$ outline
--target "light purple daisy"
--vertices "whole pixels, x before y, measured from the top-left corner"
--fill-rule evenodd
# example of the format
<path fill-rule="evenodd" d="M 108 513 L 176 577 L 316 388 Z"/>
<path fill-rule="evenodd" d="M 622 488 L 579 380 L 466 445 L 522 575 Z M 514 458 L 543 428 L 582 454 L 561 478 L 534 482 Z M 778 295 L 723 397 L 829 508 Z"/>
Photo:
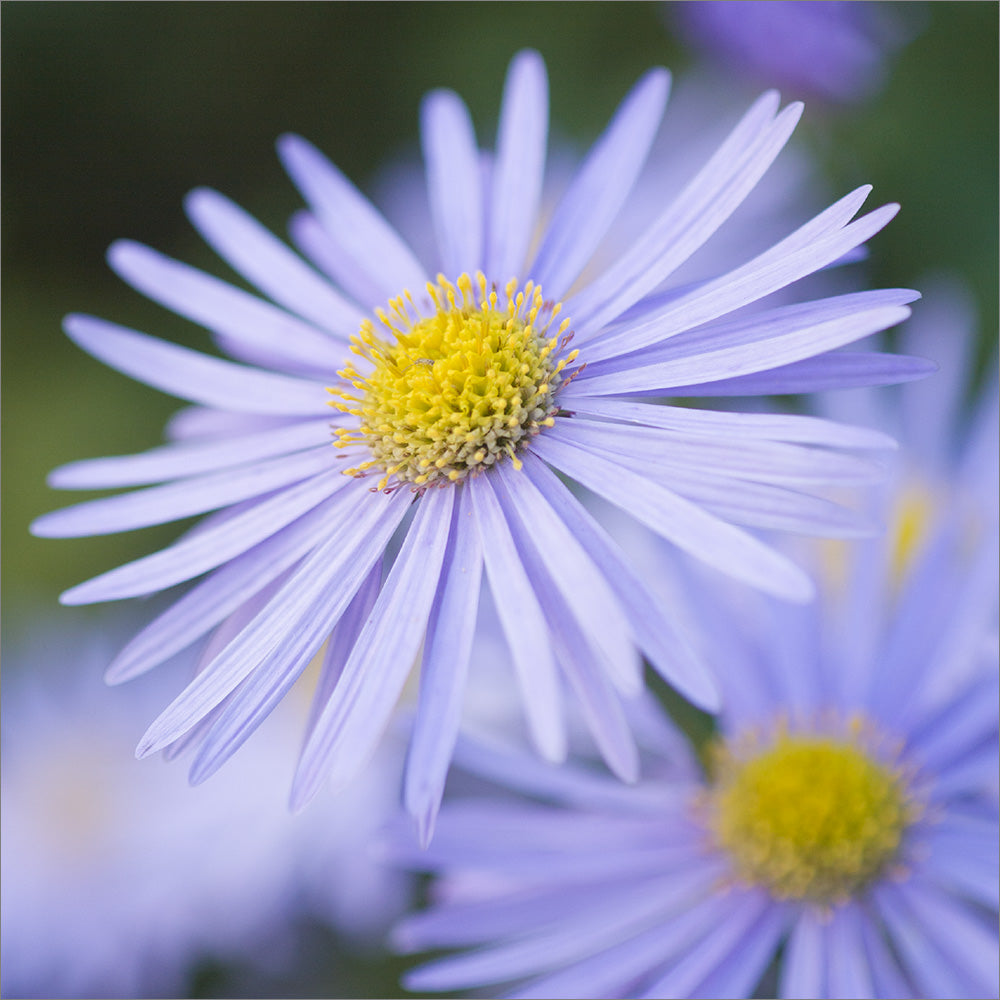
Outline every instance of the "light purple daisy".
<path fill-rule="evenodd" d="M 903 44 L 912 30 L 890 5 L 838 0 L 704 0 L 668 4 L 670 19 L 690 43 L 710 54 L 726 68 L 754 79 L 755 83 L 783 87 L 797 96 L 819 98 L 835 102 L 857 102 L 871 96 L 885 82 L 887 57 Z"/>
<path fill-rule="evenodd" d="M 503 625 L 534 742 L 549 761 L 566 755 L 563 687 L 580 699 L 611 769 L 634 780 L 639 757 L 619 700 L 641 689 L 641 652 L 687 699 L 713 709 L 717 688 L 684 634 L 558 473 L 613 503 L 688 553 L 760 589 L 797 602 L 812 597 L 809 577 L 742 526 L 848 536 L 868 529 L 854 514 L 813 495 L 824 483 L 872 480 L 878 465 L 844 450 L 887 447 L 885 435 L 802 416 L 735 413 L 656 404 L 652 399 L 785 393 L 912 379 L 932 368 L 918 359 L 838 349 L 904 320 L 917 293 L 892 288 L 767 308 L 765 297 L 841 259 L 880 230 L 898 210 L 891 204 L 854 220 L 870 188 L 855 190 L 755 258 L 696 284 L 670 285 L 671 275 L 723 224 L 768 168 L 792 132 L 802 108 L 765 93 L 671 203 L 648 207 L 649 227 L 627 252 L 581 280 L 639 176 L 667 99 L 669 75 L 658 68 L 642 76 L 580 166 L 542 232 L 537 232 L 547 138 L 547 83 L 543 60 L 530 50 L 515 57 L 507 77 L 494 152 L 481 153 L 464 103 L 450 91 L 432 92 L 422 105 L 422 136 L 437 255 L 420 261 L 371 204 L 311 145 L 294 135 L 280 139 L 279 155 L 310 206 L 290 226 L 300 257 L 222 195 L 197 189 L 185 205 L 201 234 L 262 296 L 253 295 L 134 242 L 116 242 L 108 253 L 112 268 L 139 291 L 206 328 L 233 361 L 204 355 L 92 317 L 70 316 L 65 330 L 85 351 L 131 376 L 196 404 L 171 421 L 171 443 L 140 455 L 74 463 L 52 473 L 53 486 L 71 488 L 157 486 L 56 511 L 35 521 L 34 533 L 51 538 L 116 532 L 215 511 L 175 545 L 66 591 L 68 605 L 135 597 L 201 578 L 124 649 L 107 672 L 113 683 L 138 675 L 212 631 L 215 656 L 147 731 L 137 751 L 143 757 L 183 739 L 200 743 L 191 776 L 198 783 L 218 768 L 270 712 L 325 642 L 325 659 L 291 800 L 301 807 L 326 780 L 342 786 L 372 753 L 418 658 L 422 684 L 404 787 L 407 805 L 429 838 L 455 739 L 484 569 Z"/>
<path fill-rule="evenodd" d="M 393 933 L 400 951 L 460 950 L 413 969 L 403 982 L 411 990 L 481 990 L 519 997 L 990 997 L 998 991 L 998 720 L 996 532 L 971 553 L 955 533 L 950 509 L 938 533 L 909 561 L 902 581 L 891 542 L 861 543 L 846 588 L 832 588 L 823 602 L 799 608 L 750 593 L 720 593 L 717 580 L 695 605 L 727 696 L 717 735 L 701 765 L 678 750 L 676 732 L 663 717 L 642 720 L 648 778 L 629 789 L 575 763 L 559 768 L 469 742 L 459 744 L 456 762 L 494 783 L 493 791 L 445 802 L 434 842 L 423 852 L 394 834 L 389 849 L 401 864 L 437 874 L 429 910 L 406 918 Z"/>

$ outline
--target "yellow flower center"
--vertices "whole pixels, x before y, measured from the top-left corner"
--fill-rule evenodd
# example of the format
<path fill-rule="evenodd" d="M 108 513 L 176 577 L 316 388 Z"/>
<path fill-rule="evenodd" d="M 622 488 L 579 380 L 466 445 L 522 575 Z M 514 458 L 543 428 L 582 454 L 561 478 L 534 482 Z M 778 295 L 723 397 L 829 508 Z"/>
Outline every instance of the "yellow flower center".
<path fill-rule="evenodd" d="M 894 581 L 898 584 L 904 580 L 915 556 L 927 539 L 935 512 L 935 498 L 928 485 L 912 481 L 900 494 L 890 529 L 890 540 L 892 544 L 892 568 Z"/>
<path fill-rule="evenodd" d="M 344 472 L 359 477 L 374 469 L 382 470 L 379 490 L 409 482 L 418 488 L 458 481 L 507 457 L 520 469 L 516 451 L 544 426 L 552 426 L 557 408 L 554 399 L 564 368 L 576 359 L 577 350 L 559 358 L 567 343 L 568 319 L 562 321 L 553 337 L 548 334 L 561 305 L 544 302 L 541 289 L 530 281 L 521 291 L 514 280 L 507 285 L 503 302 L 481 273 L 475 282 L 464 273 L 454 285 L 442 276 L 426 286 L 434 314 L 424 317 L 409 292 L 389 303 L 389 311 L 375 311 L 382 328 L 367 320 L 352 341 L 351 351 L 362 359 L 361 372 L 351 363 L 339 374 L 348 385 L 327 390 L 337 398 L 329 404 L 358 418 L 357 427 L 337 429 L 337 447 L 365 446 L 371 457 Z"/>
<path fill-rule="evenodd" d="M 717 747 L 715 782 L 708 795 L 708 825 L 718 846 L 730 856 L 736 875 L 743 881 L 766 888 L 773 896 L 830 905 L 856 895 L 886 870 L 898 855 L 904 832 L 918 812 L 898 769 L 876 760 L 860 741 L 861 725 L 855 721 L 846 737 L 780 732 L 770 745 L 762 748 L 754 738 L 741 747 Z"/>

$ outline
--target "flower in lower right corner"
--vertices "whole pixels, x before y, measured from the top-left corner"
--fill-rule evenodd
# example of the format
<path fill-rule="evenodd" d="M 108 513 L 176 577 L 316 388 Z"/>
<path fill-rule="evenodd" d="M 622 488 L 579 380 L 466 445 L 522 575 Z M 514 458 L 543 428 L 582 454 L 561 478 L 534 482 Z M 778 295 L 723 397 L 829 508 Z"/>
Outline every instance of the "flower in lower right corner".
<path fill-rule="evenodd" d="M 429 910 L 406 918 L 393 932 L 399 950 L 460 949 L 412 970 L 403 982 L 413 991 L 494 988 L 516 997 L 978 997 L 998 995 L 998 688 L 996 624 L 987 606 L 996 602 L 995 536 L 971 552 L 944 525 L 936 541 L 913 556 L 901 587 L 891 558 L 881 562 L 887 602 L 825 600 L 805 608 L 713 591 L 699 604 L 697 579 L 689 587 L 693 615 L 711 615 L 710 640 L 727 699 L 717 730 L 698 759 L 678 744 L 676 731 L 660 712 L 644 713 L 645 780 L 628 789 L 583 766 L 557 770 L 523 756 L 465 743 L 455 762 L 492 784 L 488 793 L 445 803 L 432 847 L 422 853 L 399 841 L 392 846 L 404 865 L 436 874 Z M 970 603 L 966 583 L 994 589 Z M 857 560 L 855 573 L 871 573 L 875 560 Z"/>

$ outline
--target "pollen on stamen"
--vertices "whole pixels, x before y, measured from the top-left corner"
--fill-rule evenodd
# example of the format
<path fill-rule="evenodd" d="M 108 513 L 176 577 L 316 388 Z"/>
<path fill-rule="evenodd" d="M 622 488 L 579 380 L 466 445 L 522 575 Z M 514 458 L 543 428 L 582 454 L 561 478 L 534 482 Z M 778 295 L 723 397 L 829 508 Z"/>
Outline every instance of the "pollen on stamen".
<path fill-rule="evenodd" d="M 564 319 L 552 330 L 562 304 L 546 302 L 539 287 L 529 280 L 522 290 L 514 279 L 506 285 L 502 298 L 481 272 L 473 277 L 463 274 L 453 283 L 442 275 L 427 284 L 423 311 L 409 290 L 375 311 L 376 322 L 367 319 L 352 340 L 350 351 L 365 363 L 349 363 L 338 373 L 344 383 L 330 388 L 330 406 L 358 422 L 334 430 L 337 448 L 364 448 L 368 453 L 367 459 L 343 471 L 348 475 L 363 476 L 378 468 L 383 474 L 375 489 L 383 491 L 409 482 L 417 489 L 457 482 L 508 459 L 516 470 L 523 465 L 516 453 L 541 429 L 553 426 L 559 408 L 554 399 L 560 387 L 576 374 L 565 369 L 577 359 L 578 351 L 566 352 L 570 320 Z"/>

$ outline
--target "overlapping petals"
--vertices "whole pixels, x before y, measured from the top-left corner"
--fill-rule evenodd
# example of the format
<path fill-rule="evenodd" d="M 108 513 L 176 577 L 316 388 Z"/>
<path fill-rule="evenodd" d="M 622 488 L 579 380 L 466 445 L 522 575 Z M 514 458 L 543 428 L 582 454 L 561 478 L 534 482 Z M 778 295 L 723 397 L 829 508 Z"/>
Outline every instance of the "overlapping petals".
<path fill-rule="evenodd" d="M 85 351 L 128 375 L 196 405 L 173 418 L 169 443 L 141 455 L 76 462 L 52 473 L 61 488 L 146 487 L 48 514 L 36 521 L 35 533 L 53 537 L 108 533 L 205 514 L 210 517 L 173 546 L 72 588 L 62 599 L 74 604 L 144 595 L 193 580 L 192 587 L 131 642 L 108 670 L 110 680 L 131 678 L 214 632 L 196 678 L 148 729 L 140 754 L 198 744 L 193 777 L 202 781 L 246 740 L 325 644 L 323 673 L 292 797 L 302 806 L 326 780 L 346 784 L 373 750 L 416 661 L 423 671 L 404 798 L 429 840 L 457 732 L 481 582 L 486 577 L 510 650 L 530 732 L 540 753 L 553 762 L 566 756 L 565 696 L 578 701 L 611 770 L 632 782 L 639 757 L 624 708 L 641 687 L 641 654 L 684 696 L 709 710 L 718 707 L 718 687 L 687 638 L 592 513 L 556 473 L 616 505 L 671 543 L 748 584 L 796 602 L 810 599 L 813 587 L 804 572 L 745 527 L 852 536 L 871 530 L 862 517 L 816 494 L 830 482 L 865 483 L 878 475 L 878 461 L 844 452 L 883 450 L 892 443 L 872 432 L 797 416 L 743 415 L 660 405 L 664 397 L 767 394 L 817 386 L 901 381 L 925 375 L 933 366 L 918 359 L 840 350 L 906 319 L 915 292 L 887 289 L 765 309 L 762 298 L 850 254 L 890 221 L 895 205 L 855 218 L 869 189 L 851 193 L 762 255 L 699 285 L 670 288 L 669 277 L 724 224 L 776 158 L 802 111 L 769 92 L 753 105 L 719 149 L 668 206 L 650 206 L 648 229 L 619 260 L 588 273 L 647 159 L 668 96 L 669 75 L 654 69 L 626 97 L 539 233 L 548 121 L 546 68 L 537 53 L 523 52 L 510 65 L 493 155 L 480 151 L 468 111 L 455 93 L 434 91 L 422 106 L 422 140 L 438 257 L 421 261 L 375 207 L 314 146 L 294 135 L 279 140 L 279 156 L 308 203 L 290 224 L 295 251 L 219 193 L 198 189 L 186 200 L 187 213 L 206 240 L 259 294 L 244 291 L 134 242 L 118 242 L 108 254 L 112 268 L 134 288 L 204 328 L 230 360 L 182 348 L 92 317 L 70 316 L 65 330 Z M 339 473 L 347 466 L 327 438 L 357 418 L 330 410 L 327 390 L 348 357 L 347 340 L 373 311 L 409 289 L 420 299 L 428 276 L 481 270 L 492 288 L 530 279 L 562 303 L 580 352 L 557 393 L 554 421 L 522 446 L 517 458 L 445 489 L 376 491 Z"/>

